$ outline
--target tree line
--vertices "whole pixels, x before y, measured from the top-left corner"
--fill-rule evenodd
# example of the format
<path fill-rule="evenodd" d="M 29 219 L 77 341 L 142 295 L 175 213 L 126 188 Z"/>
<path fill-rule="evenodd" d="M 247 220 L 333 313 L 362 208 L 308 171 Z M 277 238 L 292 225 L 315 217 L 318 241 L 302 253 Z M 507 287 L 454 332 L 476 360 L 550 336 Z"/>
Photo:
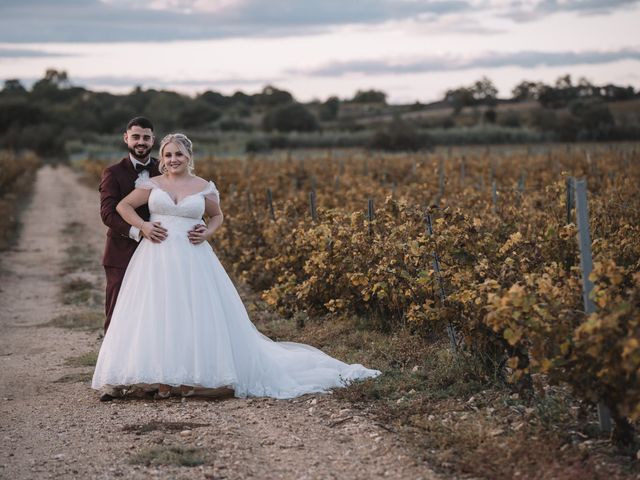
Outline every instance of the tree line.
<path fill-rule="evenodd" d="M 135 88 L 127 95 L 92 91 L 84 87 L 73 85 L 65 71 L 51 69 L 28 89 L 17 79 L 7 79 L 0 93 L 0 143 L 5 149 L 30 149 L 48 156 L 65 156 L 65 142 L 74 138 L 119 133 L 130 118 L 137 115 L 146 115 L 165 131 L 180 129 L 195 131 L 241 132 L 312 132 L 321 130 L 344 131 L 361 128 L 340 120 L 344 111 L 365 112 L 368 106 L 377 106 L 377 111 L 411 111 L 430 107 L 419 103 L 408 106 L 387 105 L 387 93 L 377 90 L 360 90 L 351 99 L 341 99 L 336 96 L 305 103 L 298 102 L 290 92 L 269 85 L 253 95 L 238 91 L 228 96 L 210 89 L 193 97 L 166 90 Z M 607 102 L 632 99 L 640 94 L 632 88 L 612 85 L 596 86 L 583 79 L 574 84 L 568 74 L 552 85 L 524 81 L 515 87 L 511 99 L 498 99 L 496 86 L 489 79 L 483 78 L 469 86 L 448 90 L 440 104 L 452 108 L 454 120 L 466 107 L 484 107 L 484 121 L 496 122 L 496 107 L 502 102 L 534 101 L 549 110 L 568 108 L 576 115 L 583 117 L 591 129 L 614 124 Z M 542 128 L 558 128 L 553 120 L 543 119 Z"/>

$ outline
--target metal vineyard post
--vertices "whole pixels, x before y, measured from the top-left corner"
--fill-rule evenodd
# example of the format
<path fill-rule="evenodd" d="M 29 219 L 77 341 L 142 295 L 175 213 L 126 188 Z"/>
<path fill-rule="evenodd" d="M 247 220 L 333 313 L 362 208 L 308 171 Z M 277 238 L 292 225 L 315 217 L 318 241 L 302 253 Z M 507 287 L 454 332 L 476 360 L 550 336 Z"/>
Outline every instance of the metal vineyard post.
<path fill-rule="evenodd" d="M 271 188 L 267 188 L 267 206 L 269 210 L 270 218 L 275 221 L 275 215 L 273 203 L 272 193 Z"/>
<path fill-rule="evenodd" d="M 594 312 L 596 308 L 594 303 L 590 297 L 593 285 L 589 277 L 592 270 L 592 258 L 591 243 L 589 227 L 586 180 L 575 180 L 576 216 L 577 216 L 578 238 L 578 242 L 580 251 L 583 291 L 583 297 L 585 313 L 588 315 Z M 610 432 L 612 428 L 610 411 L 606 405 L 600 400 L 597 405 L 600 428 L 606 432 Z"/>
<path fill-rule="evenodd" d="M 317 214 L 316 203 L 316 196 L 315 191 L 311 191 L 309 194 L 309 200 L 311 217 L 314 222 L 318 220 Z"/>
<path fill-rule="evenodd" d="M 434 247 L 433 256 L 433 267 L 438 283 L 440 299 L 443 306 L 446 298 L 440 269 L 439 258 L 437 252 Z M 447 327 L 447 332 L 450 340 L 452 351 L 457 353 L 457 345 L 455 331 L 455 329 L 449 320 Z M 430 236 L 433 236 L 432 220 L 430 214 L 426 214 L 425 219 L 427 230 Z"/>

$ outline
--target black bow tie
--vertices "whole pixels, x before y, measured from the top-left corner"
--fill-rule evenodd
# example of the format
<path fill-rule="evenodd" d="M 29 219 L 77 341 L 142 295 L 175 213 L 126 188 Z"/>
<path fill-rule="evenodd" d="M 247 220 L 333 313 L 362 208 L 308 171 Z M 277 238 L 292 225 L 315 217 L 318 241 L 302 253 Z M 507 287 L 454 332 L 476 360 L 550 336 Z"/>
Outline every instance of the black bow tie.
<path fill-rule="evenodd" d="M 136 173 L 139 173 L 143 171 L 144 170 L 150 171 L 151 165 L 151 161 L 148 161 L 146 164 L 136 163 L 135 168 Z"/>

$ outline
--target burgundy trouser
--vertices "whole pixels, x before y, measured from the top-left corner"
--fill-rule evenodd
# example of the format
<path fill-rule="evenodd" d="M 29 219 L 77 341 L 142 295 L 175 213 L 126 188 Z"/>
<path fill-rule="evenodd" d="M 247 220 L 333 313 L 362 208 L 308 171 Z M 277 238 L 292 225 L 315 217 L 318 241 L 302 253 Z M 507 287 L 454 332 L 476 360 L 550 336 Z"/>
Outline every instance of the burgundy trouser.
<path fill-rule="evenodd" d="M 106 277 L 105 311 L 106 317 L 104 327 L 104 332 L 106 333 L 109 326 L 120 288 L 125 274 L 126 268 L 112 267 L 104 266 Z"/>

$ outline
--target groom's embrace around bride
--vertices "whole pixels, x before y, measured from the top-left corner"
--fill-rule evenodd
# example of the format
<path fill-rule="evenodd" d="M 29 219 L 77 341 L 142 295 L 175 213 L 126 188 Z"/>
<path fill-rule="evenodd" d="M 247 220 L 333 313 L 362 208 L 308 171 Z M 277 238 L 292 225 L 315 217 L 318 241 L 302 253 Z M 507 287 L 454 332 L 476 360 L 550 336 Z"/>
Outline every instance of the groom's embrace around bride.
<path fill-rule="evenodd" d="M 158 160 L 150 156 L 154 141 L 154 129 L 152 124 L 146 117 L 136 117 L 128 122 L 123 138 L 128 148 L 128 155 L 115 164 L 108 167 L 103 171 L 99 188 L 100 194 L 100 212 L 103 223 L 108 227 L 106 243 L 102 261 L 107 281 L 105 301 L 105 311 L 106 317 L 104 326 L 105 334 L 108 329 L 119 291 L 127 266 L 142 237 L 140 229 L 126 223 L 116 211 L 117 204 L 135 188 L 135 181 L 141 176 L 153 177 L 159 175 Z M 153 223 L 149 239 L 159 243 L 166 238 L 167 232 L 159 223 Z M 148 206 L 144 204 L 136 212 L 147 221 L 150 217 Z"/>

